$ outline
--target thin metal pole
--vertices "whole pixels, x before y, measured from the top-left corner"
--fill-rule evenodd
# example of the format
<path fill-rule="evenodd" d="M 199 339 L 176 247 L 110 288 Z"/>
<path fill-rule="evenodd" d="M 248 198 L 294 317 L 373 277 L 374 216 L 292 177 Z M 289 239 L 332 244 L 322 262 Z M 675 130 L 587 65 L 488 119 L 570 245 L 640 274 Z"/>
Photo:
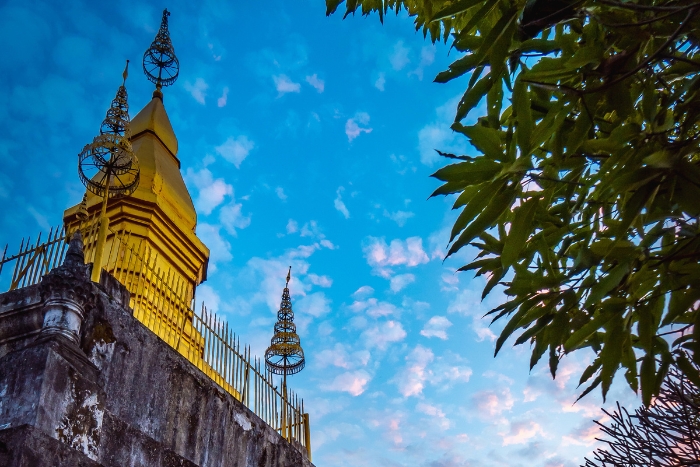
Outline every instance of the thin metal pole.
<path fill-rule="evenodd" d="M 104 250 L 109 224 L 109 220 L 107 217 L 107 206 L 109 195 L 109 187 L 111 183 L 111 175 L 108 169 L 105 179 L 107 180 L 107 184 L 105 187 L 105 192 L 103 196 L 100 220 L 100 225 L 93 264 L 91 279 L 94 282 L 99 282 L 102 268 Z"/>

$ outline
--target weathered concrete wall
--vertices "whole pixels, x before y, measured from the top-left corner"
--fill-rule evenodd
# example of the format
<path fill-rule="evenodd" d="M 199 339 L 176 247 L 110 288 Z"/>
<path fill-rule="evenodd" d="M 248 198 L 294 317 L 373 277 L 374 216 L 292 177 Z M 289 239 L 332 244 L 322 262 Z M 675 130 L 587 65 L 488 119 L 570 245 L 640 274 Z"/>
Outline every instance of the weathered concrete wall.
<path fill-rule="evenodd" d="M 29 288 L 0 295 L 0 346 L 0 403 L 0 466 L 116 466 L 208 467 L 249 466 L 262 467 L 311 466 L 303 450 L 291 445 L 240 402 L 236 400 L 134 318 L 126 307 L 129 293 L 108 275 L 99 286 L 89 283 L 91 299 L 85 302 L 85 318 L 76 342 L 67 337 L 41 334 L 41 308 L 47 293 L 45 289 Z"/>

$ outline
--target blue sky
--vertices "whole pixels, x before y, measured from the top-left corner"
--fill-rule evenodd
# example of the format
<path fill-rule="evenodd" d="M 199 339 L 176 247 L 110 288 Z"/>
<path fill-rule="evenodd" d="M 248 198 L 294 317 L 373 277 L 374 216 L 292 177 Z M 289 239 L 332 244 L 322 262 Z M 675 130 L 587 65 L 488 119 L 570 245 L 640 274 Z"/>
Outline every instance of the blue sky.
<path fill-rule="evenodd" d="M 166 5 L 147 2 L 5 2 L 0 8 L 0 42 L 5 44 L 0 70 L 0 242 L 15 248 L 22 236 L 60 224 L 63 209 L 78 202 L 84 190 L 76 174 L 77 153 L 94 136 L 120 82 L 125 58 L 132 62 L 127 86 L 132 117 L 149 101 L 153 88 L 140 71 L 141 58 L 157 31 L 163 6 L 171 10 L 170 32 L 181 66 L 179 81 L 164 90 L 164 102 L 178 139 L 183 174 L 198 211 L 198 234 L 212 251 L 208 281 L 198 289 L 198 298 L 225 318 L 259 356 L 269 343 L 288 265 L 292 265 L 291 293 L 299 331 L 307 358 L 307 368 L 289 382 L 304 398 L 311 417 L 314 463 L 319 466 L 576 466 L 595 447 L 593 419 L 603 417 L 597 393 L 574 405 L 577 379 L 591 355 L 566 357 L 554 382 L 543 365 L 528 373 L 529 348 L 508 346 L 493 359 L 494 340 L 501 327 L 480 318 L 501 300 L 498 290 L 481 303 L 482 280 L 454 272 L 475 254 L 469 248 L 443 263 L 449 230 L 455 217 L 449 199 L 426 199 L 439 184 L 428 176 L 443 164 L 433 148 L 476 154 L 463 138 L 448 129 L 466 80 L 440 85 L 431 79 L 451 61 L 449 46 L 428 44 L 407 17 L 388 17 L 383 27 L 376 18 L 326 18 L 324 1 L 282 2 L 172 1 Z M 636 396 L 618 382 L 608 400 L 636 405 Z"/>

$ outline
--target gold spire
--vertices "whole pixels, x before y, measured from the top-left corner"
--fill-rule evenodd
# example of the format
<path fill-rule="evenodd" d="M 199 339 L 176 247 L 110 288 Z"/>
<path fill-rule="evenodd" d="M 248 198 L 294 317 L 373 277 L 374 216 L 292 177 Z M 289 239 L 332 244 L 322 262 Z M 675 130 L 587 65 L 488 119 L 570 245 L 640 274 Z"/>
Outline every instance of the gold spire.
<path fill-rule="evenodd" d="M 209 250 L 195 234 L 197 219 L 195 208 L 180 171 L 180 163 L 178 159 L 178 142 L 161 99 L 153 98 L 130 122 L 125 81 L 129 74 L 128 61 L 123 73 L 124 83 L 118 90 L 101 128 L 102 138 L 114 138 L 130 148 L 139 164 L 139 183 L 131 195 L 116 200 L 111 192 L 116 182 L 111 183 L 107 216 L 110 221 L 110 231 L 124 230 L 131 233 L 131 241 L 148 249 L 157 257 L 157 267 L 171 272 L 185 283 L 182 294 L 186 302 L 192 299 L 196 285 L 206 280 Z M 163 86 L 174 83 L 177 73 L 170 75 L 174 67 L 179 67 L 168 32 L 168 14 L 166 10 L 156 39 L 144 55 L 144 64 L 152 63 L 148 57 L 158 60 L 152 74 L 145 68 L 148 78 Z M 87 195 L 87 209 L 91 216 L 100 210 L 102 191 L 98 184 Z M 64 221 L 69 232 L 79 226 L 79 204 L 65 211 Z M 85 184 L 91 184 L 94 178 L 87 173 Z M 133 296 L 138 295 L 138 291 L 129 289 Z M 105 180 L 103 174 L 96 181 Z M 162 57 L 159 50 L 165 52 Z"/>
<path fill-rule="evenodd" d="M 137 159 L 133 152 L 129 136 L 128 96 L 126 91 L 124 78 L 123 84 L 119 88 L 103 121 L 100 128 L 100 134 L 94 138 L 92 143 L 85 146 L 79 156 L 79 163 L 78 170 L 80 178 L 88 191 L 102 197 L 99 232 L 95 248 L 95 254 L 91 278 L 93 282 L 99 282 L 103 263 L 103 255 L 109 227 L 109 219 L 107 215 L 107 207 L 110 196 L 126 196 L 134 192 L 138 186 L 140 173 Z"/>
<path fill-rule="evenodd" d="M 179 74 L 179 62 L 176 56 L 170 37 L 168 26 L 168 18 L 170 14 L 166 8 L 162 16 L 161 26 L 154 40 L 143 56 L 143 70 L 149 80 L 156 84 L 156 89 L 153 94 L 154 98 L 158 98 L 162 100 L 162 87 L 172 85 L 176 80 Z"/>
<path fill-rule="evenodd" d="M 296 331 L 296 327 L 294 323 L 294 315 L 288 286 L 291 278 L 291 265 L 287 277 L 287 282 L 282 295 L 282 299 L 279 310 L 277 314 L 277 321 L 274 327 L 274 334 L 271 340 L 271 344 L 267 349 L 265 354 L 266 366 L 272 373 L 284 375 L 286 381 L 286 376 L 298 373 L 304 368 L 305 364 L 304 352 L 300 344 L 300 339 Z"/>

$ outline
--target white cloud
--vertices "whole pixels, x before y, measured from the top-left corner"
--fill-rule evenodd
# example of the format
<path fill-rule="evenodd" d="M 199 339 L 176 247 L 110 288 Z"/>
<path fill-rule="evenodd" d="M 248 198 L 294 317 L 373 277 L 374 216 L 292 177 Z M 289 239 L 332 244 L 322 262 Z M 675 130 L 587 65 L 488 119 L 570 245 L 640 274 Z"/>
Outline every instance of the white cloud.
<path fill-rule="evenodd" d="M 400 322 L 391 320 L 375 326 L 366 330 L 362 334 L 362 338 L 368 348 L 377 348 L 380 350 L 385 350 L 389 344 L 403 340 L 407 335 Z"/>
<path fill-rule="evenodd" d="M 275 192 L 279 199 L 283 201 L 286 201 L 288 197 L 285 193 L 283 188 L 281 187 L 276 187 Z"/>
<path fill-rule="evenodd" d="M 306 82 L 316 89 L 320 94 L 324 91 L 325 83 L 324 81 L 318 78 L 317 74 L 314 74 L 310 76 L 306 76 Z"/>
<path fill-rule="evenodd" d="M 321 368 L 325 368 L 329 366 L 334 366 L 348 370 L 353 368 L 364 367 L 368 364 L 370 357 L 370 353 L 366 350 L 362 350 L 350 353 L 344 344 L 336 343 L 334 347 L 329 349 L 324 349 L 315 356 L 315 363 Z"/>
<path fill-rule="evenodd" d="M 310 315 L 316 318 L 321 317 L 330 312 L 330 301 L 323 292 L 315 292 L 315 293 L 302 297 L 297 304 L 296 309 L 303 313 Z"/>
<path fill-rule="evenodd" d="M 30 205 L 28 205 L 27 210 L 37 223 L 43 230 L 50 230 L 52 226 L 49 223 L 46 216 L 40 213 L 37 209 Z"/>
<path fill-rule="evenodd" d="M 213 288 L 206 284 L 200 284 L 197 288 L 196 298 L 198 303 L 204 303 L 207 309 L 215 312 L 219 310 L 220 301 L 220 297 Z M 198 310 L 201 306 L 199 304 Z"/>
<path fill-rule="evenodd" d="M 216 263 L 230 261 L 233 257 L 231 253 L 231 247 L 230 243 L 221 237 L 220 230 L 220 226 L 213 225 L 206 223 L 200 223 L 197 228 L 197 235 L 210 250 L 210 266 L 213 266 L 211 272 L 216 269 Z"/>
<path fill-rule="evenodd" d="M 457 96 L 448 101 L 444 104 L 436 109 L 437 118 L 432 122 L 424 126 L 418 133 L 418 149 L 420 153 L 420 159 L 423 164 L 431 166 L 442 158 L 434 151 L 437 149 L 444 152 L 453 152 L 459 154 L 463 154 L 466 150 L 465 137 L 452 131 L 450 127 L 454 119 L 454 115 L 461 96 Z"/>
<path fill-rule="evenodd" d="M 227 102 L 227 97 L 229 92 L 229 88 L 224 86 L 223 91 L 221 97 L 218 98 L 217 103 L 218 107 L 222 107 L 226 106 Z"/>
<path fill-rule="evenodd" d="M 287 234 L 292 234 L 298 231 L 298 224 L 295 220 L 291 219 L 289 219 L 287 224 L 286 226 L 286 230 Z"/>
<path fill-rule="evenodd" d="M 193 183 L 198 190 L 198 195 L 194 202 L 198 212 L 204 215 L 208 215 L 218 206 L 223 202 L 225 197 L 233 195 L 233 187 L 225 182 L 223 178 L 214 179 L 211 171 L 205 168 L 197 172 L 189 167 L 185 175 L 185 179 L 191 183 Z"/>
<path fill-rule="evenodd" d="M 446 317 L 440 316 L 433 316 L 425 325 L 421 331 L 420 334 L 428 338 L 432 337 L 436 337 L 443 340 L 447 340 L 447 330 L 452 324 Z"/>
<path fill-rule="evenodd" d="M 366 127 L 369 123 L 371 117 L 365 112 L 357 112 L 353 118 L 346 120 L 345 131 L 349 141 L 350 143 L 362 133 L 370 133 L 372 130 L 372 128 Z M 360 125 L 366 126 L 361 128 Z"/>
<path fill-rule="evenodd" d="M 301 86 L 300 83 L 293 82 L 288 76 L 283 74 L 281 75 L 273 76 L 273 80 L 275 84 L 276 89 L 281 96 L 287 93 L 300 93 Z"/>
<path fill-rule="evenodd" d="M 202 78 L 197 78 L 194 84 L 190 83 L 189 81 L 185 82 L 184 87 L 192 96 L 197 102 L 203 105 L 205 104 L 206 92 L 209 86 Z"/>
<path fill-rule="evenodd" d="M 381 268 L 403 265 L 409 267 L 414 267 L 420 264 L 427 263 L 429 259 L 422 246 L 422 239 L 419 237 L 410 237 L 403 241 L 399 239 L 394 239 L 388 245 L 384 238 L 367 237 L 364 242 L 363 251 L 368 264 L 374 268 L 379 270 L 380 275 L 387 277 L 391 275 Z"/>
<path fill-rule="evenodd" d="M 348 307 L 355 313 L 365 311 L 368 316 L 375 318 L 386 316 L 396 315 L 398 314 L 398 310 L 396 306 L 388 302 L 379 301 L 375 298 L 369 298 L 366 300 L 357 300 Z"/>
<path fill-rule="evenodd" d="M 421 394 L 426 383 L 433 373 L 428 367 L 432 362 L 434 358 L 433 352 L 428 348 L 417 345 L 409 355 L 405 359 L 407 363 L 405 367 L 398 373 L 395 379 L 397 383 L 400 393 L 405 397 L 417 396 Z"/>
<path fill-rule="evenodd" d="M 397 71 L 401 70 L 410 63 L 409 55 L 410 49 L 404 46 L 403 41 L 398 41 L 394 46 L 394 48 L 389 58 L 392 68 Z"/>
<path fill-rule="evenodd" d="M 366 286 L 362 286 L 358 289 L 352 294 L 353 297 L 358 299 L 366 297 L 371 295 L 374 293 L 374 289 L 370 286 L 364 285 Z"/>
<path fill-rule="evenodd" d="M 403 227 L 408 219 L 415 216 L 413 212 L 405 211 L 388 212 L 387 210 L 384 210 L 383 216 L 388 218 L 396 222 L 399 227 Z"/>
<path fill-rule="evenodd" d="M 392 292 L 397 293 L 407 286 L 415 281 L 415 276 L 412 274 L 402 274 L 394 276 L 390 280 L 390 288 Z"/>
<path fill-rule="evenodd" d="M 239 203 L 232 202 L 220 209 L 220 220 L 222 224 L 230 235 L 237 235 L 236 229 L 244 229 L 250 225 L 251 221 L 251 217 L 242 215 L 242 204 Z"/>
<path fill-rule="evenodd" d="M 337 246 L 333 244 L 330 240 L 324 238 L 319 241 L 320 245 L 327 249 L 334 250 L 338 248 Z"/>
<path fill-rule="evenodd" d="M 244 159 L 248 156 L 250 152 L 255 146 L 254 142 L 248 139 L 244 134 L 237 137 L 229 137 L 222 145 L 215 147 L 215 151 L 238 168 L 239 168 Z"/>
<path fill-rule="evenodd" d="M 368 383 L 371 379 L 371 376 L 364 370 L 356 370 L 358 371 L 346 372 L 335 377 L 331 383 L 326 385 L 322 385 L 321 388 L 325 390 L 346 392 L 354 396 L 359 396 L 364 392 Z"/>
<path fill-rule="evenodd" d="M 417 68 L 409 73 L 409 75 L 415 75 L 419 80 L 423 79 L 424 72 L 424 68 L 430 65 L 434 62 L 435 54 L 436 50 L 434 46 L 430 45 L 425 45 L 421 50 L 421 59 L 419 64 Z"/>
<path fill-rule="evenodd" d="M 346 206 L 342 200 L 342 194 L 345 188 L 341 186 L 336 191 L 337 196 L 334 202 L 334 206 L 336 210 L 337 210 L 347 219 L 351 216 Z"/>
<path fill-rule="evenodd" d="M 326 288 L 331 287 L 333 282 L 332 279 L 324 275 L 320 276 L 312 273 L 307 275 L 308 280 L 313 284 L 322 287 Z"/>
<path fill-rule="evenodd" d="M 423 413 L 431 417 L 431 420 L 436 421 L 440 427 L 440 428 L 444 430 L 450 428 L 451 423 L 442 409 L 434 405 L 428 404 L 423 402 L 419 402 L 416 406 L 416 411 Z"/>
<path fill-rule="evenodd" d="M 374 85 L 378 90 L 383 92 L 385 89 L 386 80 L 385 73 L 381 72 L 378 77 L 374 84 Z"/>
<path fill-rule="evenodd" d="M 495 341 L 497 337 L 491 329 L 487 326 L 488 321 L 483 316 L 492 308 L 498 305 L 497 298 L 490 296 L 482 302 L 480 291 L 469 288 L 460 291 L 449 304 L 447 309 L 448 313 L 455 313 L 472 318 L 472 329 L 476 333 L 478 342 L 486 340 Z M 478 289 L 480 282 L 472 281 L 471 286 Z"/>

